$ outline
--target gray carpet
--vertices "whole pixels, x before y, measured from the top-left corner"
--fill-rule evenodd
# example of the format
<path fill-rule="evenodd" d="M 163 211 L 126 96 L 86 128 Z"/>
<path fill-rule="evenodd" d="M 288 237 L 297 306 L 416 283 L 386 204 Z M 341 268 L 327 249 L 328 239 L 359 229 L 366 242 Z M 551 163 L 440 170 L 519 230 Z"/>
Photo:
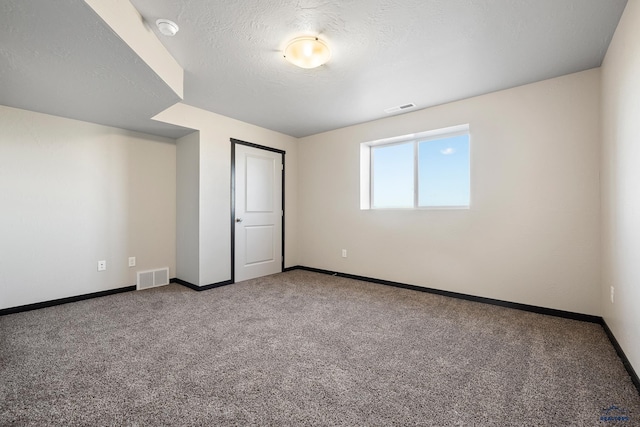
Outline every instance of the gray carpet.
<path fill-rule="evenodd" d="M 601 326 L 302 271 L 293 271 L 198 293 L 178 285 L 116 295 L 0 317 L 0 425 L 35 425 L 148 426 L 169 425 L 459 425 L 494 426 L 640 425 L 640 398 Z M 601 421 L 600 416 L 629 416 L 629 421 Z"/>

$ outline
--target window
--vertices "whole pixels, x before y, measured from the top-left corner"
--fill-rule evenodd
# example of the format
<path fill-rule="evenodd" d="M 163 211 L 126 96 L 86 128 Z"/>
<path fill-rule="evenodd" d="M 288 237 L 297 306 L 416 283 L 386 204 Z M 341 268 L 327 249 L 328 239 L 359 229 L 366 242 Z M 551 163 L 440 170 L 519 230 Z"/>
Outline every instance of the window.
<path fill-rule="evenodd" d="M 467 208 L 470 204 L 470 149 L 468 124 L 449 128 L 365 143 L 361 147 L 362 160 L 361 167 L 361 208 L 366 209 L 456 208 Z"/>

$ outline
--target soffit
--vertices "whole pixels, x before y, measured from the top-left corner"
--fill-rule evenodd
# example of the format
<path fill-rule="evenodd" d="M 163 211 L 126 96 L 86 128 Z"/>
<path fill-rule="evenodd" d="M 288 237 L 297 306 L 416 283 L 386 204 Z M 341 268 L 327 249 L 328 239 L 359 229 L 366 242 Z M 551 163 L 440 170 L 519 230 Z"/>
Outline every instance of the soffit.
<path fill-rule="evenodd" d="M 193 130 L 150 120 L 154 115 L 179 101 L 179 97 L 123 42 L 85 2 L 74 0 L 41 1 L 31 0 L 5 0 L 0 5 L 0 104 L 8 106 L 142 132 L 176 138 L 188 134 Z"/>

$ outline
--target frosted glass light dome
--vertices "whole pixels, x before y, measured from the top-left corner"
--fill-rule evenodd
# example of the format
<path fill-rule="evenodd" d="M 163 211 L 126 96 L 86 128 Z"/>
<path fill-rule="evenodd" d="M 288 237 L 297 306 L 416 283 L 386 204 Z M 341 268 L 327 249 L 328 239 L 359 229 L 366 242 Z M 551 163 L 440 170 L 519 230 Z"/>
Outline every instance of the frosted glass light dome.
<path fill-rule="evenodd" d="M 309 69 L 315 68 L 328 62 L 331 56 L 330 50 L 327 44 L 323 41 L 316 37 L 298 37 L 289 42 L 284 51 L 284 56 L 286 60 L 295 65 L 302 68 Z"/>

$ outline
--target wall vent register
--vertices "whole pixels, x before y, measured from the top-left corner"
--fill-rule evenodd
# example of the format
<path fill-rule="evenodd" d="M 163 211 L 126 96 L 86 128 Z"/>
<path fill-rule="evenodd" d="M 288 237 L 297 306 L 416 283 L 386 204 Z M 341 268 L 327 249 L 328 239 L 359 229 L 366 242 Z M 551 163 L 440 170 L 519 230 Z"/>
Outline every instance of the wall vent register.
<path fill-rule="evenodd" d="M 154 270 L 142 271 L 137 273 L 137 282 L 136 286 L 138 290 L 146 289 L 165 285 L 169 284 L 169 267 Z"/>

